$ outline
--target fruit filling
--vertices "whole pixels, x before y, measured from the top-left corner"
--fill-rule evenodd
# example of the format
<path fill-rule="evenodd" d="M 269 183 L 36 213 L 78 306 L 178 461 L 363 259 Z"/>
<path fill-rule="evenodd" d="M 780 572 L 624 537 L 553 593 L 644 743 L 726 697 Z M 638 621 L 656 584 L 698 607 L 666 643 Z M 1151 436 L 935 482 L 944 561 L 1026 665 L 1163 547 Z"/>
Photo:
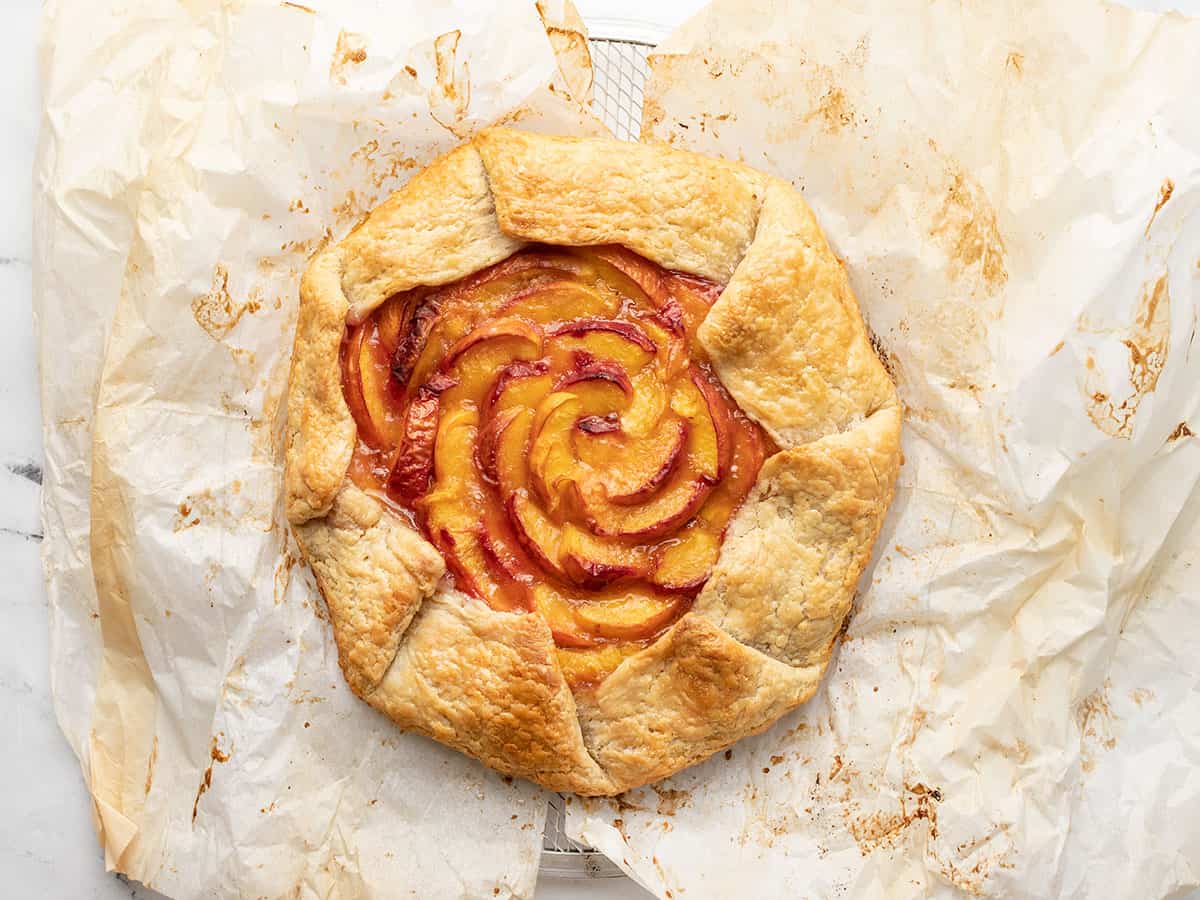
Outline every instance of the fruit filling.
<path fill-rule="evenodd" d="M 410 290 L 393 296 L 362 323 L 348 325 L 341 354 L 344 392 L 359 432 L 349 474 L 356 484 L 406 512 L 444 556 L 454 585 L 498 610 L 537 612 L 549 623 L 567 679 L 576 689 L 597 684 L 628 655 L 651 642 L 685 612 L 713 569 L 728 522 L 751 488 L 771 444 L 762 430 L 738 409 L 707 364 L 695 332 L 722 289 L 712 282 L 663 269 L 619 246 L 579 249 L 532 247 L 450 286 Z"/>

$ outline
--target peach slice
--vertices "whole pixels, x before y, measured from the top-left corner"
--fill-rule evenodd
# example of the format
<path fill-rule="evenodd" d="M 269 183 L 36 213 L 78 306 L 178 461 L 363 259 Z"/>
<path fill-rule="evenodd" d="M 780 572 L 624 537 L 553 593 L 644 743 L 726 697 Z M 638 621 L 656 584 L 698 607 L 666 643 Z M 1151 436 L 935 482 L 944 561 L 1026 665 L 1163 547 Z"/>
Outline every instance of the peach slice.
<path fill-rule="evenodd" d="M 720 533 L 712 531 L 697 522 L 685 529 L 676 542 L 664 546 L 660 551 L 656 566 L 650 580 L 664 590 L 676 592 L 692 592 L 699 589 L 708 578 L 720 552 L 721 540 Z"/>
<path fill-rule="evenodd" d="M 690 424 L 688 447 L 689 461 L 699 477 L 712 483 L 717 482 L 721 474 L 722 442 L 716 424 L 710 415 L 706 395 L 692 380 L 682 380 L 676 383 L 670 402 L 672 410 Z M 723 438 L 727 443 L 727 435 Z"/>
<path fill-rule="evenodd" d="M 608 434 L 620 431 L 620 419 L 618 414 L 613 412 L 602 415 L 591 415 L 580 418 L 575 425 L 579 430 L 589 435 Z"/>
<path fill-rule="evenodd" d="M 523 492 L 518 492 L 509 498 L 506 505 L 508 516 L 518 540 L 525 549 L 544 570 L 562 577 L 568 575 L 559 563 L 562 532 Z"/>
<path fill-rule="evenodd" d="M 495 477 L 501 497 L 508 497 L 525 488 L 528 482 L 528 447 L 535 413 L 531 409 L 514 407 L 515 415 L 496 431 L 494 442 L 494 465 Z"/>
<path fill-rule="evenodd" d="M 503 513 L 490 506 L 484 517 L 479 534 L 479 542 L 489 574 L 497 582 L 502 605 L 493 607 L 500 609 L 531 609 L 529 587 L 533 579 L 528 558 L 520 551 L 516 537 Z"/>
<path fill-rule="evenodd" d="M 649 300 L 656 307 L 661 306 L 667 295 L 667 289 L 660 269 L 643 258 L 621 246 L 612 245 L 593 248 L 592 253 L 635 285 Z"/>
<path fill-rule="evenodd" d="M 500 371 L 487 397 L 486 404 L 487 408 L 497 410 L 512 406 L 533 407 L 549 390 L 551 380 L 547 375 L 549 368 L 549 360 L 517 360 L 507 364 Z"/>
<path fill-rule="evenodd" d="M 687 335 L 680 333 L 676 333 L 669 329 L 662 320 L 655 316 L 640 320 L 640 324 L 658 348 L 655 363 L 659 379 L 665 383 L 669 383 L 686 374 L 690 366 L 689 345 Z"/>
<path fill-rule="evenodd" d="M 570 437 L 581 411 L 581 402 L 570 393 L 556 392 L 547 396 L 538 407 L 532 426 L 528 463 L 532 486 L 552 514 L 560 508 L 560 492 L 565 481 L 571 480 L 577 464 L 571 452 Z"/>
<path fill-rule="evenodd" d="M 674 276 L 676 284 L 684 289 L 679 292 L 683 297 L 685 303 L 692 302 L 697 308 L 706 312 L 720 297 L 724 290 L 720 284 L 701 277 L 680 272 L 675 272 Z"/>
<path fill-rule="evenodd" d="M 514 359 L 533 360 L 541 355 L 543 343 L 541 328 L 513 317 L 490 322 L 476 328 L 458 340 L 448 351 L 440 367 L 443 372 L 452 371 L 463 383 L 458 395 L 471 399 L 482 397 L 491 388 L 497 370 Z"/>
<path fill-rule="evenodd" d="M 613 640 L 646 640 L 655 636 L 674 620 L 686 607 L 690 600 L 679 595 L 665 595 L 635 589 L 609 598 L 578 605 L 574 609 L 574 616 L 581 630 L 601 638 Z"/>
<path fill-rule="evenodd" d="M 686 421 L 676 418 L 670 418 L 661 422 L 659 428 L 645 438 L 632 440 L 609 439 L 604 441 L 579 437 L 574 441 L 578 457 L 587 463 L 596 473 L 591 480 L 602 490 L 609 501 L 619 505 L 630 505 L 643 502 L 657 491 L 677 469 L 684 455 L 690 428 Z"/>
<path fill-rule="evenodd" d="M 400 502 L 411 507 L 417 499 L 428 491 L 434 464 L 434 451 L 440 413 L 440 400 L 437 392 L 423 388 L 408 408 L 402 437 L 396 461 L 389 476 L 387 486 Z"/>
<path fill-rule="evenodd" d="M 408 321 L 415 307 L 416 299 L 414 292 L 405 292 L 391 297 L 381 306 L 375 316 L 377 324 L 379 341 L 385 353 L 391 358 L 395 353 L 406 334 Z"/>
<path fill-rule="evenodd" d="M 603 644 L 589 649 L 557 648 L 556 653 L 558 662 L 568 683 L 576 690 L 585 690 L 598 684 L 614 671 L 627 658 L 643 649 L 643 644 L 626 642 Z"/>
<path fill-rule="evenodd" d="M 563 527 L 559 548 L 561 567 L 574 583 L 589 589 L 598 589 L 621 579 L 644 577 L 648 568 L 648 561 L 644 549 L 634 544 L 624 544 L 612 539 L 600 539 L 569 523 Z"/>
<path fill-rule="evenodd" d="M 548 248 L 542 250 L 520 253 L 467 277 L 457 286 L 470 298 L 478 295 L 480 289 L 489 289 L 497 286 L 507 294 L 528 287 L 530 282 L 548 278 L 569 283 L 582 271 L 581 263 L 575 255 L 565 251 Z"/>
<path fill-rule="evenodd" d="M 686 336 L 688 332 L 686 315 L 681 304 L 672 297 L 667 300 L 658 311 L 656 318 L 672 333 L 679 336 Z"/>
<path fill-rule="evenodd" d="M 532 582 L 533 576 L 530 572 L 530 562 L 519 548 L 516 536 L 512 534 L 511 526 L 506 523 L 501 527 L 496 523 L 487 523 L 482 528 L 480 537 L 482 548 L 493 569 L 513 581 L 526 585 Z"/>
<path fill-rule="evenodd" d="M 621 300 L 615 293 L 603 292 L 577 282 L 564 280 L 549 280 L 535 283 L 525 290 L 513 296 L 505 306 L 504 311 L 511 315 L 519 315 L 527 320 L 541 324 L 550 324 L 562 321 L 565 312 L 570 318 L 610 318 L 619 311 Z"/>
<path fill-rule="evenodd" d="M 653 367 L 646 367 L 632 378 L 633 397 L 628 406 L 621 414 L 622 430 L 633 438 L 645 437 L 655 430 L 668 407 L 669 397 L 666 388 Z"/>
<path fill-rule="evenodd" d="M 498 438 L 509 426 L 516 417 L 523 411 L 515 406 L 500 410 L 496 415 L 489 417 L 478 433 L 478 441 L 475 452 L 476 463 L 486 479 L 493 483 L 499 483 L 497 460 L 497 452 Z"/>
<path fill-rule="evenodd" d="M 734 433 L 731 463 L 727 474 L 715 488 L 712 494 L 698 513 L 698 521 L 702 522 L 705 528 L 716 535 L 723 535 L 731 518 L 751 490 L 764 459 L 766 448 L 765 440 L 760 430 L 746 421 Z"/>
<path fill-rule="evenodd" d="M 477 327 L 461 338 L 447 351 L 442 364 L 443 369 L 449 369 L 455 366 L 463 355 L 480 344 L 496 340 L 512 340 L 530 345 L 537 350 L 533 357 L 540 356 L 543 338 L 541 328 L 518 318 L 510 317 L 491 321 Z"/>
<path fill-rule="evenodd" d="M 359 438 L 371 446 L 377 446 L 379 442 L 363 393 L 361 370 L 361 348 L 366 331 L 370 326 L 369 322 L 362 325 L 354 326 L 345 339 L 341 349 L 344 371 L 343 381 L 345 398 L 358 430 Z"/>
<path fill-rule="evenodd" d="M 578 402 L 576 425 L 583 420 L 595 421 L 596 417 L 606 418 L 620 426 L 620 412 L 629 406 L 629 399 L 619 386 L 601 378 L 586 378 L 575 382 L 560 385 L 560 391 L 571 394 Z"/>
<path fill-rule="evenodd" d="M 482 530 L 478 511 L 485 491 L 470 460 L 477 433 L 477 414 L 469 408 L 458 408 L 447 412 L 442 418 L 434 448 L 434 485 L 414 506 L 421 515 L 424 526 L 442 553 L 463 590 L 484 598 L 491 605 L 507 605 L 511 602 L 504 593 L 503 586 L 490 572 L 481 542 Z"/>
<path fill-rule="evenodd" d="M 588 334 L 597 332 L 614 334 L 650 353 L 656 352 L 657 347 L 640 326 L 632 322 L 608 319 L 583 318 L 558 325 L 549 331 L 551 336 Z"/>
<path fill-rule="evenodd" d="M 681 526 L 693 517 L 712 491 L 712 485 L 685 466 L 658 494 L 641 506 L 624 506 L 613 504 L 603 496 L 603 492 L 591 486 L 584 492 L 572 481 L 569 485 L 573 505 L 579 506 L 595 533 L 608 536 L 648 538 L 661 537 Z"/>
<path fill-rule="evenodd" d="M 627 397 L 632 395 L 633 389 L 630 379 L 623 368 L 614 361 L 596 358 L 586 351 L 574 351 L 571 366 L 559 379 L 554 390 L 562 390 L 569 386 L 589 381 L 600 381 L 609 383 L 617 388 Z"/>
<path fill-rule="evenodd" d="M 457 588 L 467 593 L 482 595 L 487 584 L 478 577 L 480 567 L 469 566 L 469 562 L 475 554 L 471 551 L 476 549 L 470 531 L 456 531 L 444 526 L 438 526 L 430 529 L 433 542 L 447 562 L 447 566 L 453 576 Z"/>
<path fill-rule="evenodd" d="M 401 360 L 405 350 L 405 341 L 393 356 L 392 369 L 396 383 L 411 387 L 424 383 L 430 376 L 441 368 L 447 349 L 471 331 L 476 319 L 465 310 L 445 307 L 430 297 L 415 312 L 411 333 L 416 336 L 422 330 L 428 331 L 420 339 L 420 346 L 414 351 L 410 360 Z M 423 317 L 429 313 L 434 316 L 428 326 L 423 325 Z"/>
<path fill-rule="evenodd" d="M 699 368 L 693 367 L 691 374 L 692 381 L 703 397 L 714 431 L 717 444 L 718 467 L 716 477 L 722 480 L 729 472 L 732 461 L 735 428 L 731 408 L 732 402 Z"/>
<path fill-rule="evenodd" d="M 468 506 L 472 495 L 481 492 L 482 486 L 472 461 L 478 433 L 478 414 L 468 406 L 447 410 L 441 417 L 434 446 L 433 471 L 434 476 L 432 489 L 426 495 L 426 504 L 444 502 L 449 506 L 456 507 L 456 514 L 466 523 L 478 523 L 478 516 Z"/>
<path fill-rule="evenodd" d="M 580 632 L 573 610 L 573 606 L 565 596 L 548 584 L 538 583 L 531 588 L 533 610 L 544 618 L 550 628 L 555 643 L 560 647 L 577 648 L 581 649 L 595 646 L 598 642 L 596 638 Z"/>
<path fill-rule="evenodd" d="M 419 294 L 403 301 L 398 298 L 389 302 L 388 307 L 395 307 L 397 322 L 390 324 L 384 333 L 385 343 L 389 337 L 392 326 L 397 329 L 397 336 L 391 359 L 391 369 L 393 376 L 402 387 L 408 384 L 418 360 L 424 352 L 430 335 L 437 323 L 440 307 Z"/>
<path fill-rule="evenodd" d="M 373 446 L 394 446 L 401 435 L 402 425 L 394 411 L 401 408 L 399 393 L 393 385 L 387 360 L 378 339 L 376 325 L 369 321 L 357 328 L 345 349 L 348 387 L 347 403 L 366 441 Z"/>
<path fill-rule="evenodd" d="M 506 578 L 497 579 L 489 568 L 487 555 L 484 544 L 485 534 L 477 528 L 454 532 L 444 528 L 435 534 L 435 544 L 442 553 L 454 578 L 456 587 L 464 592 L 482 598 L 491 608 L 503 611 L 507 610 L 528 609 L 528 604 L 524 597 L 523 586 L 513 584 Z"/>
<path fill-rule="evenodd" d="M 550 339 L 568 339 L 560 341 L 569 347 L 576 347 L 587 351 L 599 358 L 612 359 L 628 370 L 635 370 L 646 364 L 659 348 L 640 325 L 627 321 L 596 319 L 578 319 L 555 327 L 549 334 Z"/>

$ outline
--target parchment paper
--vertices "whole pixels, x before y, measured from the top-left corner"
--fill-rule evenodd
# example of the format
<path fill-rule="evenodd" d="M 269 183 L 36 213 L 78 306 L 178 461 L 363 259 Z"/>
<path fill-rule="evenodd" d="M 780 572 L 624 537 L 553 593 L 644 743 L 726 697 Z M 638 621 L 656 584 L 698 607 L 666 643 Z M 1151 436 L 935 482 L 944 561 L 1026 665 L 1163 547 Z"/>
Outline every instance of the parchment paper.
<path fill-rule="evenodd" d="M 570 826 L 661 897 L 926 896 L 1164 896 L 1200 882 L 1198 610 L 1200 362 L 1192 347 L 1200 299 L 1200 134 L 1197 24 L 1081 2 L 752 4 L 722 0 L 661 47 L 647 95 L 645 136 L 724 155 L 790 178 L 805 191 L 847 268 L 908 409 L 900 489 L 849 629 L 818 696 L 768 732 L 668 782 L 609 802 L 570 803 Z M 84 766 L 109 864 L 174 896 L 530 896 L 542 826 L 543 794 L 383 722 L 343 686 L 319 598 L 287 538 L 278 502 L 281 405 L 299 274 L 307 257 L 459 136 L 500 117 L 555 132 L 595 129 L 575 102 L 591 81 L 569 8 L 550 10 L 552 44 L 526 4 L 328 4 L 337 14 L 271 3 L 48 4 L 42 59 L 47 111 L 38 161 L 36 278 L 46 421 L 46 563 L 53 621 L 54 690 L 59 717 Z"/>
<path fill-rule="evenodd" d="M 899 490 L 843 641 L 817 698 L 762 736 L 656 787 L 609 802 L 571 803 L 568 830 L 602 849 L 660 897 L 941 897 L 1156 897 L 1177 895 L 1200 882 L 1200 521 L 1200 353 L 1195 345 L 1200 279 L 1200 23 L 1087 2 L 739 2 L 718 0 L 652 55 L 643 136 L 751 163 L 789 179 L 806 194 L 845 265 L 907 409 Z"/>
<path fill-rule="evenodd" d="M 404 735 L 352 696 L 341 678 L 322 603 L 289 538 L 280 503 L 283 400 L 301 272 L 309 255 L 347 229 L 416 170 L 475 130 L 498 119 L 553 131 L 596 132 L 600 124 L 573 97 L 587 98 L 592 75 L 579 20 L 568 3 L 495 3 L 338 2 L 320 10 L 296 3 L 64 2 L 47 5 L 41 54 L 46 113 L 38 156 L 36 299 L 41 337 L 46 435 L 45 560 L 53 623 L 53 687 L 60 723 L 81 760 L 108 865 L 175 897 L 531 896 L 538 863 L 546 795 L 421 738 Z"/>

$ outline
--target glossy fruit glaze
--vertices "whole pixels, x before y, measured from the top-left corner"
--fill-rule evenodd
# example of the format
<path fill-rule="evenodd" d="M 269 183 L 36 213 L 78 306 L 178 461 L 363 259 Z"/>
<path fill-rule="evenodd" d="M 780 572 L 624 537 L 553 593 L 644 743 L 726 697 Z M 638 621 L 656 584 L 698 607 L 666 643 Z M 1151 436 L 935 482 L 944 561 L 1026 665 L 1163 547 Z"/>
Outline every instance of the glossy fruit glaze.
<path fill-rule="evenodd" d="M 537 612 L 549 623 L 567 679 L 577 688 L 597 684 L 629 654 L 648 644 L 685 612 L 711 573 L 729 520 L 750 490 L 770 445 L 766 435 L 737 408 L 706 363 L 695 331 L 722 289 L 712 282 L 662 269 L 625 249 L 532 247 L 452 285 L 397 293 L 363 322 L 348 326 L 342 349 L 344 394 L 359 428 L 350 474 L 355 483 L 407 513 L 445 557 L 454 585 L 498 609 Z"/>

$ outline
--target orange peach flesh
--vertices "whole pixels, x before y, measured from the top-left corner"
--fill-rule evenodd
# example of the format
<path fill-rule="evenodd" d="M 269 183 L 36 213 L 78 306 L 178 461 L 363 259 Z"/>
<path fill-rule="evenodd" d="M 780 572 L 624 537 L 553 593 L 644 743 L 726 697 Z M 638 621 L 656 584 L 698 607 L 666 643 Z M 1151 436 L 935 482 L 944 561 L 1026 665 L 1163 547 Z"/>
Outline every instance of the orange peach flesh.
<path fill-rule="evenodd" d="M 360 435 L 349 471 L 353 481 L 407 513 L 444 555 L 454 585 L 500 610 L 540 613 L 550 626 L 566 677 L 576 690 L 595 685 L 631 653 L 652 642 L 687 610 L 711 572 L 729 521 L 752 487 L 764 457 L 774 449 L 764 432 L 738 409 L 709 368 L 695 332 L 721 288 L 709 281 L 664 270 L 620 247 L 580 249 L 534 247 L 452 285 L 396 294 L 360 325 L 348 327 L 342 350 L 343 386 Z"/>

